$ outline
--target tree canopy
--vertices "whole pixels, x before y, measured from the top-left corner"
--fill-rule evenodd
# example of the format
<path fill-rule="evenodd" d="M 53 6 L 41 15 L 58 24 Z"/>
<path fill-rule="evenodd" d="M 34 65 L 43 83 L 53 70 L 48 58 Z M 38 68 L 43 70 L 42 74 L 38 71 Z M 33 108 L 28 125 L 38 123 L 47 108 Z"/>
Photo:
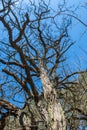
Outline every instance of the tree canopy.
<path fill-rule="evenodd" d="M 1 1 L 0 15 L 0 19 L 1 29 L 0 33 L 2 36 L 0 39 L 0 62 L 2 73 L 1 72 L 0 91 L 0 107 L 1 123 L 5 121 L 4 119 L 10 114 L 6 113 L 11 113 L 10 115 L 14 115 L 17 119 L 18 116 L 19 122 L 24 130 L 26 129 L 24 125 L 24 116 L 27 116 L 30 120 L 30 126 L 35 125 L 34 123 L 36 123 L 40 121 L 44 122 L 46 130 L 65 130 L 68 125 L 72 128 L 78 128 L 79 126 L 75 126 L 74 121 L 75 117 L 73 115 L 72 110 L 76 116 L 76 120 L 79 115 L 76 111 L 83 113 L 86 117 L 86 114 L 82 110 L 83 108 L 80 109 L 78 104 L 76 95 L 79 88 L 79 93 L 80 91 L 76 76 L 77 75 L 84 72 L 83 70 L 82 72 L 76 71 L 72 72 L 67 66 L 66 61 L 66 53 L 69 49 L 74 43 L 71 39 L 69 34 L 69 30 L 72 22 L 70 15 L 63 15 L 63 11 L 65 14 L 68 10 L 65 1 L 59 4 L 56 12 L 50 5 L 50 3 L 46 3 L 44 0 L 40 1 L 37 5 L 33 1 L 29 0 L 29 4 L 26 7 L 21 4 L 17 4 L 16 1 L 8 0 L 10 1 Z M 30 115 L 25 112 L 20 113 L 20 109 L 26 108 L 27 105 Z M 24 107 L 20 108 L 20 103 L 24 104 Z M 69 122 L 69 117 L 73 119 Z M 6 112 L 3 113 L 3 110 L 6 109 Z M 15 103 L 19 105 L 15 107 Z M 5 128 L 1 124 L 0 127 Z M 83 87 L 80 92 L 83 92 Z M 67 115 L 68 111 L 70 115 Z M 71 97 L 71 100 L 68 99 Z M 14 105 L 10 104 L 13 103 Z M 72 117 L 71 115 L 72 112 Z"/>

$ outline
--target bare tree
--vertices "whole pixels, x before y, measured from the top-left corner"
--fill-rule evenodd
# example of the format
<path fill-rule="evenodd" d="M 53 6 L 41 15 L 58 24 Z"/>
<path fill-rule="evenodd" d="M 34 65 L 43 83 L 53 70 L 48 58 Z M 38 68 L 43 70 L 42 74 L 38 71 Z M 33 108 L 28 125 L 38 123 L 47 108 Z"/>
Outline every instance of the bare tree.
<path fill-rule="evenodd" d="M 84 74 L 80 74 L 78 78 L 78 79 L 73 82 L 74 84 L 67 86 L 61 90 L 60 89 L 59 94 L 60 98 L 59 98 L 62 102 L 62 106 L 65 111 L 65 113 L 67 121 L 67 128 L 70 129 L 78 129 L 80 127 L 84 128 L 85 127 L 86 129 L 87 119 L 87 98 L 86 100 L 87 92 L 87 87 L 86 83 L 87 84 L 86 80 L 87 76 L 86 77 L 87 73 L 82 73 Z"/>
<path fill-rule="evenodd" d="M 32 109 L 30 110 L 32 117 L 32 121 L 31 125 L 35 120 L 36 122 L 36 117 L 43 121 L 45 124 L 47 130 L 66 130 L 66 121 L 64 113 L 64 111 L 58 99 L 58 88 L 66 85 L 67 84 L 71 83 L 73 82 L 67 79 L 74 75 L 79 73 L 77 72 L 71 73 L 66 69 L 67 73 L 68 74 L 66 74 L 62 64 L 65 63 L 66 57 L 65 59 L 65 54 L 68 50 L 73 44 L 70 39 L 68 32 L 69 26 L 71 23 L 71 21 L 68 16 L 61 15 L 61 13 L 65 11 L 66 7 L 65 2 L 62 4 L 58 6 L 58 10 L 57 12 L 51 9 L 50 5 L 41 0 L 38 4 L 39 5 L 35 5 L 35 3 L 31 1 L 29 1 L 29 5 L 26 9 L 11 0 L 8 2 L 2 0 L 1 2 L 2 8 L 0 11 L 0 21 L 1 21 L 3 37 L 0 38 L 0 56 L 1 54 L 0 62 L 2 66 L 2 73 L 4 73 L 4 79 L 6 83 L 7 81 L 6 87 L 8 87 L 12 89 L 7 92 L 5 90 L 3 86 L 3 91 L 5 91 L 5 97 L 9 91 L 10 93 L 11 91 L 10 99 L 11 97 L 14 101 L 17 94 L 24 92 L 24 96 L 25 96 L 27 101 L 29 98 L 29 102 L 30 106 Z M 31 106 L 31 101 L 32 99 L 36 112 L 34 112 L 32 107 Z M 43 102 L 45 102 L 45 106 L 43 106 Z M 23 120 L 22 123 L 23 125 Z"/>

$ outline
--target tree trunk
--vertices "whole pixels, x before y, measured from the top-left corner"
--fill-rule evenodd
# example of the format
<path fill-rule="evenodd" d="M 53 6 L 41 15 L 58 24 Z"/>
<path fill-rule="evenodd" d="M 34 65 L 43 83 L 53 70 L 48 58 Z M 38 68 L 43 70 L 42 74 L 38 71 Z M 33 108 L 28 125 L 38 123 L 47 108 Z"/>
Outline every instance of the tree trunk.
<path fill-rule="evenodd" d="M 62 109 L 61 104 L 58 102 L 56 90 L 55 89 L 50 81 L 48 76 L 42 65 L 41 66 L 41 72 L 40 77 L 42 81 L 44 92 L 44 97 L 46 101 L 47 105 L 47 108 L 48 118 L 46 118 L 47 126 L 47 130 L 66 130 L 66 123 L 63 110 Z"/>

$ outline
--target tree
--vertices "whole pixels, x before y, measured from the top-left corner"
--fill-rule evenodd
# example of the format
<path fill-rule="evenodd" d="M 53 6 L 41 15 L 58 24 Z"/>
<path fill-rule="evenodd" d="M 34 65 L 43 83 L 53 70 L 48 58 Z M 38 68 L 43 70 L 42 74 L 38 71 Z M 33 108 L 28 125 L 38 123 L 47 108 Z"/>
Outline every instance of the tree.
<path fill-rule="evenodd" d="M 10 103 L 2 99 L 0 99 L 0 129 L 2 129 L 3 130 L 5 126 L 5 122 L 6 124 L 5 119 L 10 115 L 8 114 L 15 116 L 16 118 L 17 114 L 16 114 L 18 110 L 17 107 L 16 107 Z M 6 108 L 7 111 L 6 112 L 4 111 Z"/>
<path fill-rule="evenodd" d="M 86 79 L 87 77 L 87 73 L 84 73 L 79 75 L 77 80 L 74 81 L 75 84 L 71 85 L 70 86 L 66 88 L 66 87 L 61 90 L 60 91 L 60 98 L 62 101 L 62 106 L 65 110 L 66 117 L 67 121 L 67 125 L 68 129 L 77 129 L 81 127 L 84 129 L 86 128 L 87 120 L 87 98 L 86 100 L 87 92 L 87 83 Z"/>
<path fill-rule="evenodd" d="M 70 39 L 68 32 L 69 26 L 71 23 L 71 21 L 68 16 L 61 15 L 61 13 L 65 11 L 66 8 L 65 3 L 59 4 L 57 12 L 51 9 L 50 5 L 46 3 L 44 2 L 46 1 L 40 1 L 36 6 L 34 2 L 30 1 L 29 2 L 28 8 L 22 7 L 21 5 L 17 4 L 11 0 L 7 2 L 2 0 L 1 3 L 0 18 L 3 36 L 0 40 L 1 45 L 0 46 L 1 47 L 0 54 L 1 55 L 0 62 L 2 66 L 2 72 L 4 76 L 4 78 L 3 82 L 5 81 L 6 85 L 2 87 L 3 91 L 5 91 L 4 98 L 7 98 L 8 93 L 11 93 L 9 97 L 14 100 L 19 100 L 15 97 L 21 92 L 26 98 L 26 100 L 29 100 L 30 108 L 33 100 L 33 102 L 36 112 L 36 114 L 33 110 L 33 107 L 30 111 L 32 119 L 31 120 L 31 124 L 36 121 L 36 116 L 40 120 L 44 122 L 47 130 L 65 130 L 66 128 L 66 121 L 64 113 L 64 111 L 57 97 L 58 97 L 58 88 L 63 88 L 61 87 L 73 82 L 68 79 L 71 77 L 75 74 L 78 74 L 78 72 L 70 73 L 66 68 L 67 74 L 65 72 L 65 66 L 63 66 L 63 64 L 65 65 L 65 54 L 68 50 L 73 44 Z M 22 126 L 24 130 L 23 120 L 19 123 L 22 123 Z M 7 87 L 11 89 L 7 91 L 6 93 L 6 91 Z M 21 118 L 23 117 L 22 115 Z"/>

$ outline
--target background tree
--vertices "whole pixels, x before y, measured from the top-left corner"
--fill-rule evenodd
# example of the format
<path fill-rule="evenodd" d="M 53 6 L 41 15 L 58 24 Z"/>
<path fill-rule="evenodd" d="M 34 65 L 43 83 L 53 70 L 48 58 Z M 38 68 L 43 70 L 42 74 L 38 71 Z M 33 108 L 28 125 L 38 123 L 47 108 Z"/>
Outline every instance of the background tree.
<path fill-rule="evenodd" d="M 60 95 L 59 93 L 60 98 L 58 99 L 60 99 L 62 103 L 62 107 L 66 110 L 65 111 L 67 122 L 67 128 L 70 129 L 78 129 L 79 127 L 79 130 L 81 126 L 83 130 L 84 129 L 86 128 L 87 120 L 87 98 L 86 100 L 87 92 L 87 84 L 86 80 L 87 76 L 87 73 L 82 73 L 84 74 L 80 74 L 77 80 L 73 82 L 74 84 L 64 88 L 61 90 L 60 91 Z"/>

